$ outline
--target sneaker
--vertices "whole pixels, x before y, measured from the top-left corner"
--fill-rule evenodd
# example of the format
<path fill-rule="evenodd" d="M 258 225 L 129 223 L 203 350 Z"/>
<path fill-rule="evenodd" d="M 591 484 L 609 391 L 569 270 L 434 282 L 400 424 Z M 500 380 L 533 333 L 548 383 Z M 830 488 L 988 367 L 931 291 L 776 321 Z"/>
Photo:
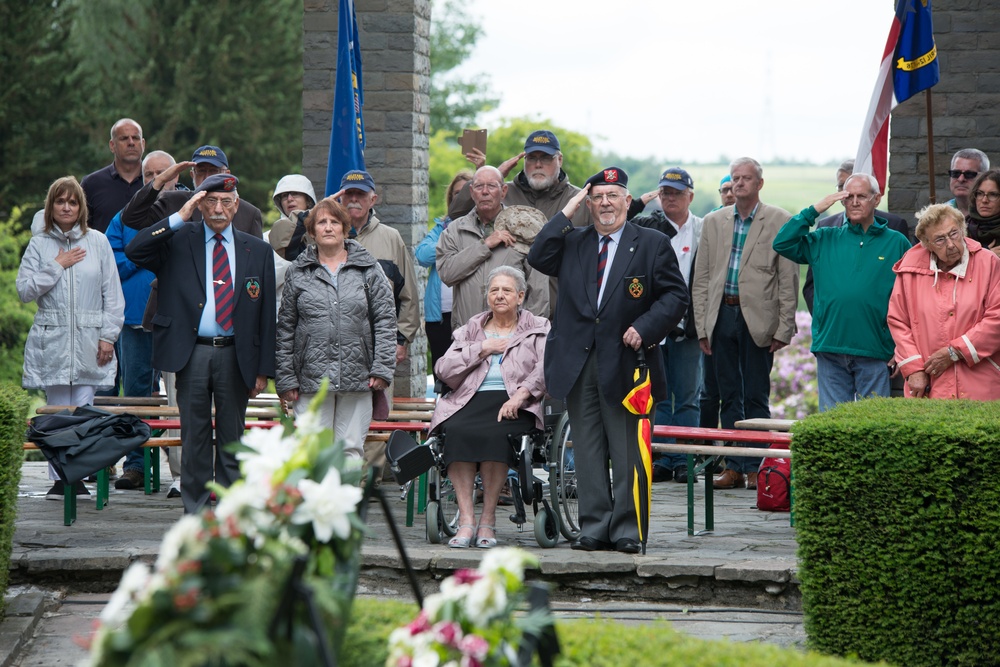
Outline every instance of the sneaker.
<path fill-rule="evenodd" d="M 180 484 L 180 479 L 176 479 L 172 482 L 166 497 L 169 499 L 181 497 Z"/>
<path fill-rule="evenodd" d="M 64 483 L 60 480 L 56 480 L 53 485 L 46 494 L 45 498 L 51 500 L 59 501 L 63 500 L 65 487 Z M 75 492 L 77 496 L 88 496 L 91 494 L 82 481 L 78 481 L 74 485 Z"/>
<path fill-rule="evenodd" d="M 115 489 L 131 490 L 144 488 L 144 477 L 141 470 L 131 469 L 125 469 L 121 477 L 115 482 Z"/>

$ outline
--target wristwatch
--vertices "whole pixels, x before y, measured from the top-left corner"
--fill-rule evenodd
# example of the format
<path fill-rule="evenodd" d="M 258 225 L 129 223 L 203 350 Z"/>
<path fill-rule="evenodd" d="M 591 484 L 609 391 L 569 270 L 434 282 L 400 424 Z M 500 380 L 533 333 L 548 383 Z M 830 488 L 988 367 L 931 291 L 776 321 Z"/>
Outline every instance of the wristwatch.
<path fill-rule="evenodd" d="M 954 362 L 959 362 L 959 356 L 956 350 L 951 346 L 948 347 L 948 352 L 950 359 Z"/>

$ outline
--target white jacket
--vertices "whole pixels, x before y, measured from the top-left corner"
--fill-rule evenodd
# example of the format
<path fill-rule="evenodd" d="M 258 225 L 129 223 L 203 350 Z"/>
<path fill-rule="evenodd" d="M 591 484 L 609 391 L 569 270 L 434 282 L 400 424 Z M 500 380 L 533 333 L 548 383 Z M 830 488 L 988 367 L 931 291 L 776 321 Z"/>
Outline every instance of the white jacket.
<path fill-rule="evenodd" d="M 107 238 L 95 229 L 82 234 L 78 225 L 65 234 L 57 228 L 47 234 L 43 232 L 32 237 L 22 259 L 16 281 L 17 292 L 22 302 L 37 301 L 38 308 L 24 350 L 23 387 L 40 389 L 58 385 L 92 385 L 100 389 L 113 388 L 117 364 L 114 358 L 102 368 L 97 362 L 98 342 L 102 340 L 113 344 L 118 338 L 124 319 L 124 300 L 113 252 Z M 85 259 L 65 270 L 55 259 L 60 250 L 68 250 L 82 246 L 86 252 Z"/>

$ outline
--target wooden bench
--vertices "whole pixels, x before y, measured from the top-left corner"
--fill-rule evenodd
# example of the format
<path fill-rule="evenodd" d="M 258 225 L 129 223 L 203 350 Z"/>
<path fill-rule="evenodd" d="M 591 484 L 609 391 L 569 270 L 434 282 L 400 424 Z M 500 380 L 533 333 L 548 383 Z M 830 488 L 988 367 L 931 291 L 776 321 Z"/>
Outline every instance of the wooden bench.
<path fill-rule="evenodd" d="M 180 419 L 179 407 L 174 406 L 141 404 L 128 406 L 120 405 L 101 406 L 100 409 L 112 414 L 131 414 L 144 419 Z M 282 417 L 280 408 L 268 407 L 248 407 L 245 416 L 248 419 L 274 420 Z M 73 411 L 76 406 L 62 406 L 46 405 L 36 408 L 36 414 L 53 414 L 66 410 Z"/>
<path fill-rule="evenodd" d="M 108 504 L 110 483 L 107 467 L 97 472 L 97 486 L 95 495 L 97 511 L 103 510 Z M 64 525 L 69 526 L 75 522 L 77 515 L 77 497 L 71 484 L 65 484 L 64 489 Z M 156 437 L 151 438 L 141 445 L 144 449 L 144 458 L 148 464 L 152 448 L 159 447 L 181 446 L 180 438 Z M 35 443 L 26 441 L 23 445 L 23 450 L 35 450 L 39 449 Z M 155 457 L 157 462 L 158 469 L 158 457 Z"/>
<path fill-rule="evenodd" d="M 714 531 L 714 491 L 713 478 L 710 472 L 705 472 L 705 529 L 696 533 L 694 529 L 694 481 L 698 472 L 711 466 L 718 457 L 791 457 L 792 453 L 789 447 L 783 449 L 771 448 L 775 444 L 791 445 L 791 435 L 787 433 L 732 429 L 717 429 L 658 425 L 653 427 L 653 436 L 659 438 L 674 438 L 678 443 L 652 443 L 652 450 L 657 453 L 685 454 L 687 461 L 687 515 L 688 535 L 694 535 Z M 760 445 L 760 447 L 727 447 L 699 444 L 680 444 L 685 442 L 692 443 L 712 442 L 722 440 Z M 709 456 L 708 462 L 696 467 L 694 457 L 697 455 Z M 790 513 L 790 524 L 794 526 L 794 514 Z"/>

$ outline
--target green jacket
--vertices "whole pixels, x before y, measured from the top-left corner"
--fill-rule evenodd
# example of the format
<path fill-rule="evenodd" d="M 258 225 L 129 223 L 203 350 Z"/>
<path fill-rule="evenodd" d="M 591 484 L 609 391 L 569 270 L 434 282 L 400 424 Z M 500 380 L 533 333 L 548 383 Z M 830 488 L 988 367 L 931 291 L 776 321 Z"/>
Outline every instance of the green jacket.
<path fill-rule="evenodd" d="M 886 320 L 889 300 L 895 280 L 892 267 L 911 246 L 905 236 L 887 227 L 886 220 L 877 217 L 865 234 L 861 226 L 849 222 L 839 227 L 810 229 L 820 215 L 812 205 L 789 220 L 779 231 L 772 244 L 777 253 L 797 263 L 812 265 L 815 288 L 811 351 L 868 357 L 887 360 L 893 356 L 894 345 Z"/>

